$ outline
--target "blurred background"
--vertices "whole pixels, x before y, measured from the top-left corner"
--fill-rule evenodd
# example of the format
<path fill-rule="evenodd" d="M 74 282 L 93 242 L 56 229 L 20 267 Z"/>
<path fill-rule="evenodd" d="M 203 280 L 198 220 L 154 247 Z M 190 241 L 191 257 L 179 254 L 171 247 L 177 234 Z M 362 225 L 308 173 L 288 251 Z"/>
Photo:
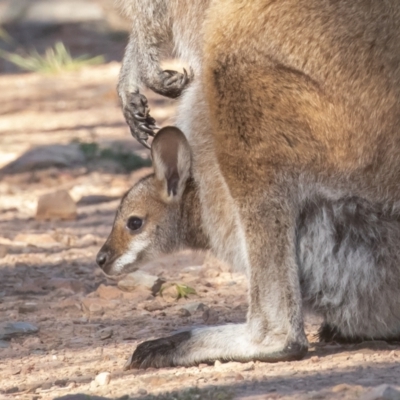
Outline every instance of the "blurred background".
<path fill-rule="evenodd" d="M 69 176 L 82 176 L 93 171 L 122 174 L 128 174 L 140 167 L 149 166 L 148 153 L 131 138 L 120 109 L 116 89 L 118 74 L 129 31 L 129 23 L 122 18 L 109 0 L 0 0 L 0 88 L 1 92 L 0 113 L 0 172 L 3 176 L 2 183 L 17 181 L 30 183 L 34 180 L 56 177 L 52 168 L 62 168 L 56 173 L 67 181 Z M 173 121 L 174 103 L 147 93 L 154 117 L 162 124 Z M 7 202 L 30 216 L 36 206 L 34 199 L 35 195 L 31 192 L 31 198 L 9 199 L 2 195 L 1 206 L 8 208 Z M 113 195 L 120 195 L 121 190 L 115 188 L 107 182 L 107 189 Z M 74 200 L 79 201 L 78 189 L 70 188 Z M 7 189 L 2 187 L 0 192 L 7 195 Z M 46 181 L 47 189 L 53 183 Z M 10 179 L 8 175 L 21 175 Z M 104 195 L 104 188 L 97 188 Z"/>

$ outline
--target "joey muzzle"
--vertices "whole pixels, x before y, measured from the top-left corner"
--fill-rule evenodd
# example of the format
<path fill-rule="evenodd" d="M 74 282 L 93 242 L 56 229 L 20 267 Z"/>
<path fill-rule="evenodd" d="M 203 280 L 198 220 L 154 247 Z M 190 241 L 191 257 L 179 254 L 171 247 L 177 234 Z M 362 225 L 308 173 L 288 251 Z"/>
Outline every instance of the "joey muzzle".
<path fill-rule="evenodd" d="M 111 251 L 103 246 L 98 253 L 96 257 L 96 262 L 99 267 L 107 274 L 110 274 L 111 269 L 114 261 L 116 257 L 111 253 Z"/>

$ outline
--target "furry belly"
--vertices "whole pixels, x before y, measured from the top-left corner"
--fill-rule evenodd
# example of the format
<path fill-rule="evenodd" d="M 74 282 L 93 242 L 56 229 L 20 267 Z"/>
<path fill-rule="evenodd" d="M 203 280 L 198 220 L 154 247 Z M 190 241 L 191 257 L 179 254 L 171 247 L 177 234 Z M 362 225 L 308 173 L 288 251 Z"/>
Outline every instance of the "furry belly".
<path fill-rule="evenodd" d="M 367 339 L 394 339 L 400 337 L 400 210 L 388 209 L 373 205 L 360 198 L 348 198 L 334 202 L 322 200 L 307 204 L 299 217 L 296 236 L 296 244 L 297 258 L 300 271 L 301 288 L 305 306 L 324 316 L 328 329 L 349 340 L 360 338 Z"/>

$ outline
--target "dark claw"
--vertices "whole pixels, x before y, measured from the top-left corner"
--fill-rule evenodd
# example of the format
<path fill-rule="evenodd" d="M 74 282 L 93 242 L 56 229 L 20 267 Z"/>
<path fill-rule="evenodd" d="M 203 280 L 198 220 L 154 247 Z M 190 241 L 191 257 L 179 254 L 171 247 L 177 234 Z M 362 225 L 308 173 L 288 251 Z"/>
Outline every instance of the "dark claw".
<path fill-rule="evenodd" d="M 141 124 L 139 124 L 139 129 L 152 136 L 154 136 L 154 132 L 153 131 L 150 127 L 143 123 Z"/>
<path fill-rule="evenodd" d="M 176 74 L 176 71 L 170 70 L 163 70 L 163 73 L 166 73 L 170 76 L 172 76 Z"/>
<path fill-rule="evenodd" d="M 141 144 L 148 149 L 151 149 L 151 147 L 147 142 L 148 138 L 139 138 L 136 140 L 138 140 L 140 144 Z"/>
<path fill-rule="evenodd" d="M 146 120 L 146 116 L 142 115 L 144 114 L 139 113 L 135 113 L 134 116 L 135 119 L 139 121 L 141 121 L 141 122 Z"/>
<path fill-rule="evenodd" d="M 148 138 L 148 134 L 142 131 L 136 132 L 131 128 L 130 127 L 131 134 L 138 142 L 148 149 L 152 148 L 150 146 L 147 142 Z"/>
<path fill-rule="evenodd" d="M 185 68 L 183 68 L 183 73 L 184 75 L 183 80 L 185 86 L 189 81 L 188 73 L 187 72 Z"/>
<path fill-rule="evenodd" d="M 146 119 L 146 123 L 148 126 L 152 126 L 154 125 L 155 127 L 156 123 L 156 120 L 152 117 L 149 115 L 147 115 Z"/>

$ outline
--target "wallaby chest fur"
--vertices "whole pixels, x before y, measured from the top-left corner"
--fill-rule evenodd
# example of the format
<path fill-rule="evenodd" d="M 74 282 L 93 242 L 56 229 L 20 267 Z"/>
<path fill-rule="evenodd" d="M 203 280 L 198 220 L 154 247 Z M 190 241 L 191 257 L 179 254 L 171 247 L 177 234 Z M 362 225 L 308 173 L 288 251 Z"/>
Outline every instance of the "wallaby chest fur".
<path fill-rule="evenodd" d="M 141 82 L 163 95 L 181 95 L 177 125 L 185 135 L 171 128 L 156 136 L 152 151 L 156 175 L 135 186 L 122 203 L 112 233 L 104 248 L 117 259 L 124 253 L 126 270 L 164 251 L 186 246 L 211 248 L 216 255 L 247 273 L 249 280 L 249 310 L 246 324 L 193 330 L 190 334 L 144 343 L 135 351 L 130 366 L 186 365 L 218 359 L 275 361 L 301 358 L 308 348 L 303 325 L 303 303 L 324 316 L 326 324 L 321 336 L 354 340 L 358 338 L 393 339 L 400 335 L 399 295 L 400 283 L 398 241 L 400 237 L 399 209 L 400 199 L 400 3 L 394 0 L 380 1 L 287 0 L 277 1 L 212 0 L 208 2 L 176 2 L 154 1 L 149 8 L 134 1 L 123 3 L 133 17 L 142 17 L 134 27 L 122 68 L 119 90 L 128 124 L 139 111 L 139 122 L 146 120 L 147 126 L 130 124 L 136 138 L 152 124 L 146 105 L 128 101 L 132 92 L 137 97 Z M 162 71 L 158 64 L 161 48 L 167 45 L 174 47 L 194 69 L 194 77 Z M 148 215 L 141 232 L 118 249 L 110 245 L 119 228 L 134 214 Z M 152 210 L 143 206 L 144 193 L 150 193 L 161 204 L 151 220 Z M 180 235 L 172 233 L 179 220 Z M 197 222 L 191 222 L 191 206 Z M 110 261 L 107 268 L 113 273 L 114 264 Z"/>

